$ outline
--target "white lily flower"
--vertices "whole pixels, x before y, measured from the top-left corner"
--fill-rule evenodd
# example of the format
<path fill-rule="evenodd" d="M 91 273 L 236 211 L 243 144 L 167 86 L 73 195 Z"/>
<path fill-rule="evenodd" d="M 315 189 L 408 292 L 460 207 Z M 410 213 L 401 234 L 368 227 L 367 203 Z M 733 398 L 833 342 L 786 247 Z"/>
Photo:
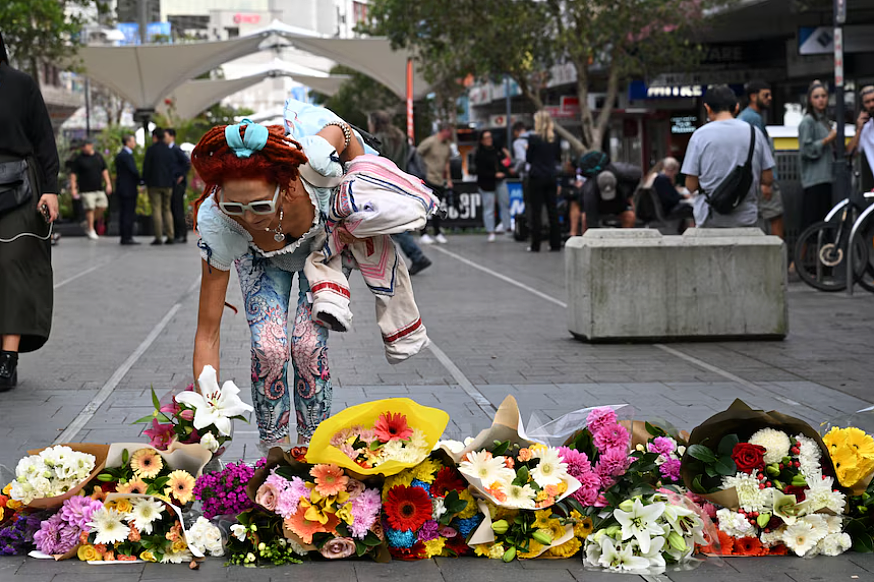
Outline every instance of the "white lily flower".
<path fill-rule="evenodd" d="M 666 567 L 666 562 L 662 553 L 666 542 L 665 537 L 660 536 L 652 539 L 652 543 L 648 552 L 641 552 L 641 557 L 647 559 L 651 568 L 657 568 L 663 571 Z"/>
<path fill-rule="evenodd" d="M 649 553 L 652 535 L 663 536 L 663 528 L 656 521 L 664 513 L 666 505 L 662 502 L 657 502 L 647 506 L 643 505 L 639 498 L 635 498 L 631 511 L 624 511 L 620 509 L 614 510 L 614 516 L 622 527 L 622 539 L 626 540 L 632 537 L 636 538 L 643 553 Z"/>
<path fill-rule="evenodd" d="M 624 571 L 645 570 L 649 568 L 650 562 L 649 558 L 640 557 L 633 554 L 634 549 L 632 543 L 623 545 L 614 546 L 612 538 L 606 537 L 602 540 L 601 549 L 602 553 L 599 559 L 599 565 L 614 571 Z"/>
<path fill-rule="evenodd" d="M 691 537 L 696 545 L 707 545 L 708 542 L 704 535 L 704 523 L 694 511 L 685 507 L 677 505 L 667 504 L 664 513 L 663 517 L 670 525 L 670 530 L 665 532 L 665 535 L 669 534 L 671 529 L 685 538 Z"/>
<path fill-rule="evenodd" d="M 233 382 L 229 381 L 219 388 L 216 370 L 208 364 L 203 370 L 198 380 L 199 387 L 202 393 L 194 392 L 184 392 L 176 396 L 176 402 L 190 406 L 195 409 L 193 424 L 196 429 L 201 429 L 214 424 L 222 436 L 231 436 L 231 418 L 254 410 L 252 406 L 245 403 L 238 396 L 240 390 Z"/>

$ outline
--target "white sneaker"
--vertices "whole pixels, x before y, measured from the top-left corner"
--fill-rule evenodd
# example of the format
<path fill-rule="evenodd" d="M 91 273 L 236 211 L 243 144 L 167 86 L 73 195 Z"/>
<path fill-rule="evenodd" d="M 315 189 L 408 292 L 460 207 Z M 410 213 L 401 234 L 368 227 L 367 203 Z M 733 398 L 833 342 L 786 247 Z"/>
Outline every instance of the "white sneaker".
<path fill-rule="evenodd" d="M 500 222 L 496 227 L 495 231 L 497 232 L 501 232 L 504 230 L 505 230 L 503 223 L 504 222 Z"/>
<path fill-rule="evenodd" d="M 490 233 L 488 236 L 488 242 L 491 243 L 495 242 L 496 238 L 496 236 L 494 233 Z"/>
<path fill-rule="evenodd" d="M 86 231 L 86 235 L 89 239 L 94 240 L 98 240 L 98 236 L 95 230 L 90 230 Z"/>
<path fill-rule="evenodd" d="M 427 245 L 431 245 L 435 242 L 433 238 L 429 235 L 426 233 L 421 236 L 420 240 L 421 244 Z"/>
<path fill-rule="evenodd" d="M 441 233 L 436 236 L 436 242 L 440 244 L 447 244 L 448 242 L 447 238 Z"/>

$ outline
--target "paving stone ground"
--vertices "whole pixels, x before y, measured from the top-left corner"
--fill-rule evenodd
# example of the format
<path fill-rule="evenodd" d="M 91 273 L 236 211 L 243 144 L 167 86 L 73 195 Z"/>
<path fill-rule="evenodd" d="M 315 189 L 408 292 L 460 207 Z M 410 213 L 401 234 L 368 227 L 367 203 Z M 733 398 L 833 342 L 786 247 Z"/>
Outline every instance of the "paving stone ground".
<path fill-rule="evenodd" d="M 755 408 L 778 409 L 816 424 L 860 409 L 874 402 L 870 386 L 874 365 L 874 298 L 862 291 L 854 297 L 816 292 L 796 283 L 790 286 L 790 336 L 783 342 L 758 342 L 591 345 L 570 338 L 563 307 L 459 260 L 463 258 L 557 300 L 565 301 L 562 253 L 526 254 L 524 246 L 507 239 L 489 245 L 483 236 L 456 236 L 445 247 L 424 249 L 435 264 L 414 279 L 417 301 L 435 347 L 453 363 L 449 368 L 430 350 L 397 367 L 387 364 L 375 322 L 373 300 L 357 275 L 353 275 L 354 330 L 347 334 L 332 334 L 329 343 L 335 410 L 373 399 L 402 395 L 447 410 L 452 419 L 446 435 L 458 439 L 488 426 L 493 409 L 510 393 L 516 397 L 526 421 L 532 413 L 544 421 L 585 406 L 622 403 L 634 405 L 639 417 L 661 417 L 687 430 L 740 397 Z M 0 464 L 11 468 L 27 450 L 49 445 L 87 409 L 95 413 L 75 435 L 75 441 L 104 442 L 139 440 L 142 426 L 130 423 L 151 411 L 148 395 L 151 386 L 159 393 L 191 381 L 191 354 L 196 321 L 199 258 L 194 245 L 166 247 L 121 247 L 114 241 L 67 238 L 55 250 L 55 320 L 51 339 L 42 351 L 22 356 L 19 389 L 4 395 L 0 409 Z M 585 571 L 579 561 L 535 561 L 506 565 L 471 559 L 381 564 L 349 561 L 264 570 L 223 568 L 220 559 L 209 560 L 199 572 L 172 566 L 91 567 L 77 562 L 53 563 L 21 558 L 4 558 L 0 560 L 0 582 L 56 581 L 245 580 L 329 580 L 366 582 L 415 576 L 424 582 L 482 580 L 594 581 L 623 579 L 618 576 Z M 854 554 L 832 559 L 733 559 L 687 572 L 668 572 L 657 580 L 755 581 L 874 580 L 874 557 Z M 222 329 L 222 377 L 248 387 L 249 339 L 244 316 L 227 311 Z M 234 443 L 224 459 L 255 459 L 256 427 L 238 423 Z M 115 386 L 95 412 L 89 406 L 103 387 Z M 227 300 L 239 307 L 242 298 L 233 277 Z M 489 404 L 473 400 L 470 390 L 480 393 Z"/>

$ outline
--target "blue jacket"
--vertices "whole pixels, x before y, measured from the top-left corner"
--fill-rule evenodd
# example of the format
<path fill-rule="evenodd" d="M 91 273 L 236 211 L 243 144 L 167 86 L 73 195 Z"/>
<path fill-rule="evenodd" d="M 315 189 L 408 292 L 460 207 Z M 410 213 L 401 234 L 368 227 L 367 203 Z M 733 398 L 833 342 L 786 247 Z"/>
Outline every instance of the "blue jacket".
<path fill-rule="evenodd" d="M 118 196 L 128 198 L 135 198 L 137 195 L 137 187 L 142 181 L 141 177 L 132 154 L 123 149 L 115 156 L 115 165 L 117 174 L 115 191 Z"/>

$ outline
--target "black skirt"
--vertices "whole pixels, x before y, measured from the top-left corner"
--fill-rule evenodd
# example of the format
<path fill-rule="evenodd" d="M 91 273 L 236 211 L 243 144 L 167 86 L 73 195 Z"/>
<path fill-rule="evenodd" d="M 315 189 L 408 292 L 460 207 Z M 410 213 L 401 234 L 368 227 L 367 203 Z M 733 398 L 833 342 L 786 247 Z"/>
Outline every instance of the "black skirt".
<path fill-rule="evenodd" d="M 48 340 L 51 330 L 53 306 L 53 273 L 51 261 L 51 240 L 42 240 L 26 235 L 12 242 L 0 242 L 0 335 L 21 335 L 19 351 L 23 353 L 39 350 Z M 0 214 L 0 239 L 9 240 L 22 233 L 33 233 L 45 238 L 49 233 L 49 228 L 38 209 L 38 198 L 35 194 L 30 201 L 16 208 Z M 30 172 L 33 184 L 39 183 L 34 172 Z"/>

